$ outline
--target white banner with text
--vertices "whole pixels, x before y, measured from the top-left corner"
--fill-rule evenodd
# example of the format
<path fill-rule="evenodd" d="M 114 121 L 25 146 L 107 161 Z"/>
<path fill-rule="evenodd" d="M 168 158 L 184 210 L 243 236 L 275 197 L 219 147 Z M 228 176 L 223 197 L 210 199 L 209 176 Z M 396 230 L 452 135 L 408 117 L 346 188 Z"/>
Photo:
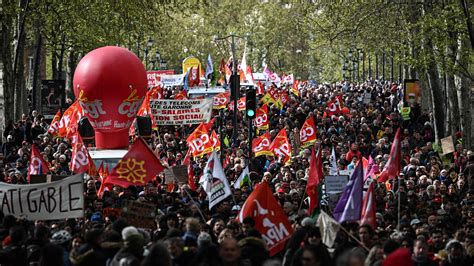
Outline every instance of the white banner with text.
<path fill-rule="evenodd" d="M 61 180 L 49 183 L 43 183 L 23 185 L 17 185 L 5 183 L 0 183 L 0 195 L 1 203 L 0 207 L 5 215 L 10 214 L 18 218 L 22 218 L 30 220 L 52 220 L 83 217 L 84 213 L 83 174 L 77 174 Z"/>
<path fill-rule="evenodd" d="M 151 112 L 156 123 L 156 125 L 180 125 L 199 124 L 203 122 L 207 122 L 210 121 L 213 104 L 213 98 L 207 98 L 205 99 L 183 100 L 150 100 L 150 106 Z"/>

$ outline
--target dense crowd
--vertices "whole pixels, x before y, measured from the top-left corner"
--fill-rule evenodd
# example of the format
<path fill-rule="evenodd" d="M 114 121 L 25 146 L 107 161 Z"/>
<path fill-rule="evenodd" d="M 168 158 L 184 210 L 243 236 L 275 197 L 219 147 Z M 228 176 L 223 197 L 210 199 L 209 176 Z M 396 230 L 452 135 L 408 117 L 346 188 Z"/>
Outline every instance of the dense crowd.
<path fill-rule="evenodd" d="M 407 120 L 401 117 L 402 87 L 395 84 L 372 81 L 360 84 L 343 83 L 314 85 L 304 84 L 299 86 L 299 96 L 291 94 L 290 101 L 281 109 L 271 105 L 269 109 L 269 132 L 272 138 L 284 127 L 291 142 L 292 157 L 288 164 L 273 156 L 248 157 L 247 118 L 239 111 L 237 139 L 232 140 L 232 111 L 223 111 L 224 119 L 215 123 L 214 128 L 227 139 L 222 152 L 226 176 L 230 183 L 234 182 L 246 166 L 250 165 L 252 185 L 233 190 L 233 195 L 209 210 L 207 198 L 198 182 L 207 161 L 206 157 L 191 160 L 197 190 L 192 190 L 188 184 L 166 184 L 163 175 L 158 175 L 155 181 L 144 187 L 114 188 L 98 199 L 97 192 L 100 186 L 100 178 L 90 177 L 84 181 L 86 208 L 84 219 L 41 221 L 28 221 L 1 214 L 0 238 L 2 245 L 0 252 L 0 265 L 286 265 L 474 265 L 474 154 L 462 146 L 462 131 L 454 136 L 457 144 L 455 152 L 444 156 L 435 144 L 431 115 L 415 103 L 410 103 L 411 111 Z M 322 244 L 320 228 L 316 227 L 316 217 L 307 215 L 308 202 L 305 195 L 311 148 L 301 148 L 299 130 L 308 116 L 313 116 L 317 127 L 317 141 L 314 148 L 321 148 L 325 174 L 329 173 L 331 149 L 335 149 L 339 170 L 353 169 L 359 160 L 371 156 L 382 170 L 389 157 L 390 149 L 396 130 L 402 127 L 402 171 L 390 184 L 376 183 L 377 228 L 355 222 L 343 224 L 345 230 L 339 231 L 334 248 Z M 17 184 L 27 184 L 27 173 L 32 143 L 36 144 L 49 165 L 50 173 L 57 175 L 70 175 L 71 140 L 54 137 L 47 133 L 48 124 L 40 113 L 34 111 L 15 122 L 10 121 L 5 129 L 0 158 L 0 181 Z M 255 185 L 267 181 L 295 231 L 287 242 L 284 250 L 271 258 L 262 236 L 255 228 L 255 221 L 249 216 L 240 224 L 235 218 Z M 188 150 L 186 139 L 194 127 L 162 126 L 147 141 L 165 166 L 181 165 Z M 108 208 L 120 208 L 125 200 L 156 203 L 156 228 L 136 228 L 115 214 L 103 212 Z M 338 95 L 342 95 L 344 105 L 351 112 L 327 116 L 327 102 Z M 164 88 L 164 98 L 172 98 L 179 92 L 179 88 Z M 328 200 L 324 200 L 321 208 L 330 214 L 333 207 Z"/>

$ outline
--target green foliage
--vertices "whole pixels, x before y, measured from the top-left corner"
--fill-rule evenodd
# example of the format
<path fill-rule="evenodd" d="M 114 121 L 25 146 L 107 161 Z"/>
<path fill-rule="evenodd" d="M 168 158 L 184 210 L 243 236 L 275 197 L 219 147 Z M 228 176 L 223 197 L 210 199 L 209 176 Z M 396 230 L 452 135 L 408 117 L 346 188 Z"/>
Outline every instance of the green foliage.
<path fill-rule="evenodd" d="M 228 59 L 231 53 L 230 40 L 214 41 L 214 36 L 223 37 L 232 33 L 246 38 L 236 38 L 237 58 L 241 58 L 244 47 L 247 46 L 247 62 L 256 71 L 260 71 L 264 60 L 273 71 L 290 72 L 301 78 L 314 78 L 324 81 L 340 80 L 342 65 L 350 48 L 359 48 L 367 54 L 394 49 L 395 60 L 421 69 L 433 63 L 442 63 L 442 70 L 451 73 L 461 71 L 470 76 L 468 65 L 458 69 L 454 69 L 454 61 L 448 58 L 447 48 L 456 46 L 458 37 L 468 38 L 464 15 L 457 1 L 428 1 L 424 2 L 384 1 L 255 1 L 206 0 L 188 1 L 169 0 L 155 1 L 133 0 L 116 0 L 94 1 L 78 0 L 71 1 L 58 0 L 30 1 L 30 17 L 27 21 L 27 37 L 31 41 L 38 26 L 44 38 L 48 54 L 64 45 L 66 50 L 71 49 L 82 55 L 97 47 L 107 45 L 119 45 L 128 48 L 143 57 L 148 38 L 152 38 L 154 42 L 149 52 L 152 56 L 158 50 L 170 68 L 180 69 L 182 59 L 192 54 L 204 61 L 210 52 L 216 63 L 222 58 Z M 427 39 L 433 43 L 434 51 L 426 51 L 420 48 Z M 14 5 L 9 5 L 4 12 L 17 13 Z"/>

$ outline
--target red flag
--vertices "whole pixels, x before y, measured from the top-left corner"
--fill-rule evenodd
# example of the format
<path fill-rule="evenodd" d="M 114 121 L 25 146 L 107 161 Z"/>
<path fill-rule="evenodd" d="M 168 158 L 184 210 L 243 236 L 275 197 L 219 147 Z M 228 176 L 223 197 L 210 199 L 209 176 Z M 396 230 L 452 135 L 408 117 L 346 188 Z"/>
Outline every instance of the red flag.
<path fill-rule="evenodd" d="M 186 91 L 184 90 L 182 90 L 178 92 L 174 97 L 175 100 L 184 100 L 188 98 L 187 95 Z"/>
<path fill-rule="evenodd" d="M 342 113 L 343 104 L 342 97 L 343 96 L 339 95 L 334 98 L 327 103 L 327 115 L 332 116 L 332 115 L 336 115 Z"/>
<path fill-rule="evenodd" d="M 73 138 L 72 145 L 73 149 L 72 151 L 72 155 L 70 164 L 70 168 L 72 172 L 77 174 L 79 173 L 83 173 L 87 172 L 90 176 L 97 176 L 97 170 L 95 165 L 78 131 L 77 131 Z"/>
<path fill-rule="evenodd" d="M 138 186 L 143 186 L 154 179 L 157 175 L 163 171 L 164 169 L 160 161 L 155 155 L 142 138 L 138 138 L 125 155 L 112 170 L 110 174 L 104 179 L 99 193 L 102 194 L 106 187 L 117 185 L 125 188 L 131 185 Z"/>
<path fill-rule="evenodd" d="M 105 168 L 102 160 L 101 163 L 98 169 L 98 174 L 101 180 L 103 180 L 108 174 L 109 173 L 105 173 Z"/>
<path fill-rule="evenodd" d="M 267 183 L 265 182 L 256 186 L 255 190 L 249 195 L 242 208 L 237 218 L 241 223 L 247 217 L 252 217 L 255 221 L 255 229 L 260 232 L 267 245 L 269 251 L 269 255 L 272 256 L 283 250 L 285 246 L 286 241 L 292 236 L 293 230 L 289 222 L 287 217 L 280 206 Z"/>
<path fill-rule="evenodd" d="M 401 137 L 400 128 L 398 128 L 391 149 L 390 153 L 390 157 L 385 165 L 384 169 L 383 170 L 379 176 L 377 180 L 379 182 L 384 182 L 397 176 L 400 174 L 401 168 L 400 164 L 401 158 Z"/>
<path fill-rule="evenodd" d="M 155 121 L 151 112 L 150 104 L 150 100 L 155 99 L 159 99 L 162 97 L 161 93 L 161 87 L 159 86 L 151 89 L 147 92 L 143 101 L 137 112 L 136 116 L 149 117 L 150 117 L 152 124 L 152 128 L 157 130 L 157 126 Z M 137 131 L 134 129 L 133 134 Z"/>
<path fill-rule="evenodd" d="M 290 90 L 294 95 L 298 97 L 300 96 L 299 89 L 298 89 L 300 81 L 299 80 L 295 80 L 291 88 L 290 89 Z"/>
<path fill-rule="evenodd" d="M 189 165 L 190 163 L 191 149 L 188 149 L 188 150 L 184 158 L 183 157 L 182 165 Z"/>
<path fill-rule="evenodd" d="M 267 131 L 266 133 L 252 140 L 252 151 L 256 157 L 264 155 L 273 155 L 273 153 L 270 149 L 270 135 Z"/>
<path fill-rule="evenodd" d="M 225 73 L 225 66 L 226 64 L 224 58 L 222 58 L 219 66 L 219 71 L 221 74 Z"/>
<path fill-rule="evenodd" d="M 265 90 L 263 85 L 260 80 L 259 82 L 258 80 L 257 85 L 257 95 L 261 95 L 265 94 Z"/>
<path fill-rule="evenodd" d="M 205 126 L 207 130 L 208 133 L 212 128 L 216 120 L 216 117 L 215 117 L 213 118 L 208 122 L 205 124 Z"/>
<path fill-rule="evenodd" d="M 218 136 L 214 130 L 213 129 L 211 136 L 213 150 L 218 151 L 220 150 L 220 146 L 221 144 Z"/>
<path fill-rule="evenodd" d="M 313 116 L 310 116 L 304 123 L 300 131 L 300 135 L 301 147 L 304 148 L 313 145 L 316 140 L 316 129 L 315 125 L 314 118 Z"/>
<path fill-rule="evenodd" d="M 273 141 L 270 146 L 270 150 L 274 153 L 277 158 L 283 158 L 283 162 L 285 163 L 289 161 L 291 156 L 291 150 L 289 141 L 287 135 L 286 131 L 283 127 L 277 135 Z"/>
<path fill-rule="evenodd" d="M 244 111 L 246 107 L 246 97 L 242 97 L 238 99 L 237 104 L 238 111 Z M 234 109 L 234 101 L 231 101 L 228 106 L 228 109 L 231 111 L 235 110 Z"/>
<path fill-rule="evenodd" d="M 59 125 L 61 118 L 61 112 L 59 109 L 57 113 L 54 117 L 47 131 L 49 131 L 47 132 L 53 136 L 57 136 L 59 133 Z"/>
<path fill-rule="evenodd" d="M 229 102 L 230 93 L 228 92 L 224 92 L 226 93 L 220 93 L 213 97 L 213 109 L 222 109 L 226 107 L 226 106 Z"/>
<path fill-rule="evenodd" d="M 208 153 L 212 152 L 212 143 L 209 136 L 208 131 L 205 124 L 201 123 L 193 132 L 193 133 L 189 135 L 187 139 L 188 145 L 191 150 L 193 157 L 198 157 Z"/>
<path fill-rule="evenodd" d="M 79 103 L 80 102 L 76 100 L 63 114 L 63 115 L 59 123 L 58 131 L 60 137 L 68 137 L 68 138 L 72 137 L 77 129 L 78 123 L 78 122 L 82 116 L 82 108 Z"/>
<path fill-rule="evenodd" d="M 196 191 L 196 185 L 194 181 L 194 176 L 195 178 L 194 171 L 194 170 L 191 163 L 187 166 L 188 178 L 188 184 L 191 190 Z"/>
<path fill-rule="evenodd" d="M 268 91 L 269 94 L 275 102 L 279 102 L 278 101 L 280 98 L 280 94 L 278 90 L 274 87 L 271 87 Z"/>
<path fill-rule="evenodd" d="M 197 68 L 191 67 L 189 74 L 190 75 L 188 78 L 188 86 L 190 87 L 199 86 L 200 82 L 200 70 L 199 66 L 195 67 Z"/>
<path fill-rule="evenodd" d="M 306 192 L 310 200 L 308 211 L 309 216 L 313 213 L 314 209 L 318 207 L 319 203 L 318 186 L 323 181 L 324 177 L 322 161 L 321 154 L 321 150 L 318 151 L 317 158 L 315 154 L 315 149 L 313 149 L 310 160 L 310 164 L 308 174 L 308 179 L 306 188 Z"/>
<path fill-rule="evenodd" d="M 362 207 L 361 212 L 361 217 L 360 224 L 368 224 L 374 229 L 376 229 L 376 203 L 374 193 L 374 182 L 371 182 L 367 191 L 364 198 Z"/>
<path fill-rule="evenodd" d="M 290 98 L 287 92 L 285 91 L 281 91 L 283 92 L 280 92 L 279 100 L 281 103 L 282 107 L 286 105 L 289 101 Z"/>
<path fill-rule="evenodd" d="M 44 159 L 42 155 L 38 149 L 35 144 L 33 144 L 31 154 L 30 161 L 28 169 L 28 174 L 27 179 L 29 184 L 30 182 L 30 175 L 43 175 L 47 173 L 49 171 L 48 164 Z"/>
<path fill-rule="evenodd" d="M 264 104 L 264 105 L 256 110 L 256 117 L 254 121 L 255 125 L 259 130 L 262 129 L 266 130 L 269 126 L 268 117 L 268 108 L 266 104 Z"/>
<path fill-rule="evenodd" d="M 368 160 L 364 157 L 362 157 L 362 165 L 364 173 L 364 177 L 366 176 L 368 169 Z"/>
<path fill-rule="evenodd" d="M 152 88 L 146 93 L 149 94 L 150 99 L 163 99 L 163 91 L 161 86 L 157 86 Z"/>
<path fill-rule="evenodd" d="M 188 185 L 190 186 L 191 190 L 196 191 L 196 186 L 194 180 L 194 170 L 191 163 L 190 158 L 191 154 L 191 150 L 189 148 L 182 162 L 182 165 L 187 165 L 188 179 Z"/>

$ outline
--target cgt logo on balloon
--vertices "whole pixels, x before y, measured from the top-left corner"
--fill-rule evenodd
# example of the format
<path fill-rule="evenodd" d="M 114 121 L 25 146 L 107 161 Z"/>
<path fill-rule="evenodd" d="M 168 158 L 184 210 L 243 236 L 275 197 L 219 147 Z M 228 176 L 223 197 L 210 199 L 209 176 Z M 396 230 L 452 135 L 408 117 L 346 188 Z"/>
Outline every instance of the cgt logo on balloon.
<path fill-rule="evenodd" d="M 91 125 L 97 129 L 107 129 L 111 128 L 118 129 L 122 129 L 129 128 L 134 121 L 130 120 L 123 122 L 111 119 L 107 120 L 102 120 L 99 118 L 107 116 L 107 112 L 103 109 L 103 105 L 102 101 L 98 99 L 92 100 L 83 97 L 83 92 L 81 89 L 78 99 L 81 106 L 85 114 L 88 114 L 90 118 L 94 119 L 96 120 L 90 120 Z M 137 112 L 140 107 L 144 97 L 137 97 L 137 89 L 132 89 L 128 97 L 122 101 L 117 110 L 119 114 L 127 116 L 129 118 L 133 118 Z"/>

